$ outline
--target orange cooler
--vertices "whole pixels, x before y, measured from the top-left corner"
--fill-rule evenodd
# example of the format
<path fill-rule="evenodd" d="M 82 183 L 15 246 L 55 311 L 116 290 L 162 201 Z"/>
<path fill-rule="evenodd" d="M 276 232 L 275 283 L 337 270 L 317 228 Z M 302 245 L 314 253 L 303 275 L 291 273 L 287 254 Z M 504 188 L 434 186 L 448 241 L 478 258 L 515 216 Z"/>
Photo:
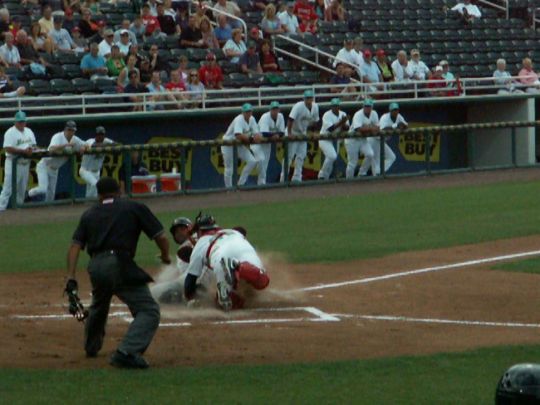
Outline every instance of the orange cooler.
<path fill-rule="evenodd" d="M 161 186 L 161 192 L 173 192 L 181 190 L 181 175 L 177 173 L 168 173 L 164 174 L 161 174 L 160 178 Z"/>
<path fill-rule="evenodd" d="M 149 175 L 147 176 L 132 176 L 131 181 L 132 179 L 132 193 L 135 194 L 151 193 L 155 193 L 156 191 L 157 176 L 153 175 Z"/>

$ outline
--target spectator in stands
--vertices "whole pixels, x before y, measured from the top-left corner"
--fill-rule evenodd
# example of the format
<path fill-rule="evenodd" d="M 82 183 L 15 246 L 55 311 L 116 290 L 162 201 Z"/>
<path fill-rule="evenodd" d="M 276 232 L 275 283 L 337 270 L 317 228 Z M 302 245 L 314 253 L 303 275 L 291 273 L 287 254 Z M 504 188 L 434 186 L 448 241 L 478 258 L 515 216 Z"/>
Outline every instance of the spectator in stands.
<path fill-rule="evenodd" d="M 214 34 L 218 42 L 220 47 L 224 46 L 226 42 L 232 38 L 232 29 L 227 21 L 227 17 L 223 15 L 219 15 L 217 20 L 218 26 L 214 30 Z"/>
<path fill-rule="evenodd" d="M 364 46 L 362 37 L 358 37 L 354 39 L 353 44 L 353 53 L 355 61 L 355 65 L 356 64 L 361 68 L 364 62 L 363 55 L 363 48 Z"/>
<path fill-rule="evenodd" d="M 14 43 L 14 38 L 12 33 L 8 32 L 4 34 L 5 44 L 0 47 L 0 56 L 1 64 L 7 67 L 11 67 L 22 68 L 21 63 L 20 55 L 18 50 Z"/>
<path fill-rule="evenodd" d="M 187 48 L 204 48 L 208 47 L 202 38 L 202 34 L 200 30 L 197 26 L 195 16 L 191 15 L 189 19 L 188 27 L 184 30 L 182 32 L 180 36 L 180 47 Z"/>
<path fill-rule="evenodd" d="M 150 92 L 147 87 L 140 83 L 139 74 L 137 71 L 133 70 L 129 72 L 129 80 L 128 84 L 124 88 L 124 93 L 129 94 L 146 93 Z M 136 96 L 128 96 L 127 101 L 134 103 L 141 103 L 134 106 L 133 107 L 132 111 L 143 111 L 143 104 L 142 106 L 143 96 Z M 147 98 L 147 102 L 152 102 L 153 98 Z"/>
<path fill-rule="evenodd" d="M 379 83 L 383 82 L 382 76 L 376 63 L 372 59 L 372 52 L 367 48 L 364 52 L 364 63 L 361 69 L 363 82 L 369 84 L 367 88 L 369 92 L 375 92 L 378 90 L 383 90 L 384 87 L 381 85 L 375 85 L 372 83 Z"/>
<path fill-rule="evenodd" d="M 82 8 L 81 1 L 79 0 L 63 0 L 64 2 L 64 9 L 67 10 L 71 10 L 74 12 L 81 13 Z"/>
<path fill-rule="evenodd" d="M 128 57 L 125 67 L 120 72 L 118 76 L 117 83 L 118 87 L 123 88 L 129 84 L 129 73 L 135 71 L 139 76 L 139 82 L 140 80 L 140 70 L 137 66 L 137 56 L 132 54 L 131 53 Z"/>
<path fill-rule="evenodd" d="M 199 108 L 201 105 L 201 103 L 205 89 L 204 84 L 200 80 L 197 70 L 194 69 L 189 72 L 189 79 L 187 89 L 189 92 L 189 98 L 191 102 L 190 104 L 191 108 Z"/>
<path fill-rule="evenodd" d="M 199 29 L 200 29 L 202 35 L 202 39 L 208 49 L 219 49 L 220 47 L 219 43 L 217 39 L 211 26 L 210 20 L 206 17 L 201 20 Z"/>
<path fill-rule="evenodd" d="M 523 59 L 522 64 L 522 69 L 518 72 L 519 81 L 523 86 L 526 93 L 536 94 L 540 92 L 540 82 L 538 74 L 533 70 L 533 65 L 531 59 L 527 57 Z"/>
<path fill-rule="evenodd" d="M 7 98 L 22 97 L 25 93 L 26 90 L 24 86 L 20 86 L 14 90 L 13 84 L 9 77 L 5 72 L 4 68 L 0 65 L 0 98 Z"/>
<path fill-rule="evenodd" d="M 300 22 L 299 27 L 300 32 L 306 32 L 310 33 L 315 34 L 317 30 L 317 23 L 318 19 L 317 15 L 314 10 L 313 6 L 306 0 L 297 0 L 294 7 L 294 13 L 298 18 Z"/>
<path fill-rule="evenodd" d="M 114 35 L 113 40 L 116 44 L 120 42 L 121 38 L 121 34 L 125 31 L 128 33 L 130 43 L 137 44 L 138 42 L 136 36 L 136 35 L 131 29 L 131 23 L 129 19 L 124 19 L 122 22 L 121 27 L 114 32 Z M 142 25 L 142 20 L 140 20 L 141 22 L 141 27 L 144 31 L 144 27 Z"/>
<path fill-rule="evenodd" d="M 363 57 L 361 61 L 358 57 L 358 53 L 354 50 L 353 45 L 353 40 L 349 38 L 344 39 L 344 44 L 343 48 L 339 50 L 333 63 L 334 69 L 339 64 L 344 64 L 344 69 L 349 70 L 349 76 L 352 76 L 353 72 L 358 71 L 363 63 Z"/>
<path fill-rule="evenodd" d="M 242 14 L 238 5 L 234 1 L 222 0 L 217 0 L 213 7 L 216 9 L 235 16 L 240 18 Z M 239 20 L 229 18 L 228 21 L 232 28 L 241 28 L 241 24 Z M 214 19 L 217 19 L 217 17 L 220 13 L 214 11 Z"/>
<path fill-rule="evenodd" d="M 397 54 L 396 59 L 391 65 L 395 81 L 398 82 L 405 82 L 411 80 L 412 78 L 408 69 L 407 70 L 408 65 L 407 54 L 404 50 L 400 50 Z"/>
<path fill-rule="evenodd" d="M 151 76 L 150 84 L 149 82 L 146 86 L 149 93 L 154 94 L 153 99 L 153 103 L 149 107 L 150 110 L 165 110 L 165 105 L 157 102 L 168 99 L 165 88 L 161 83 L 161 79 L 159 71 L 154 71 Z"/>
<path fill-rule="evenodd" d="M 87 39 L 92 37 L 100 31 L 100 26 L 92 20 L 92 16 L 91 11 L 87 8 L 82 8 L 82 18 L 79 22 L 78 27 L 80 28 L 82 36 Z"/>
<path fill-rule="evenodd" d="M 141 15 L 137 15 L 132 23 L 130 23 L 129 27 L 129 31 L 134 34 L 135 38 L 135 42 L 131 36 L 132 43 L 138 43 L 138 38 L 136 37 L 141 38 L 145 35 L 146 31 L 146 27 L 143 22 Z"/>
<path fill-rule="evenodd" d="M 168 79 L 168 73 L 170 69 L 168 62 L 165 58 L 160 55 L 158 46 L 156 44 L 152 44 L 149 51 L 149 59 L 150 67 L 151 71 L 156 71 L 160 73 L 163 81 Z"/>
<path fill-rule="evenodd" d="M 104 38 L 99 44 L 99 54 L 105 58 L 108 58 L 111 52 L 111 48 L 114 43 L 113 41 L 114 35 L 114 33 L 112 29 L 106 29 L 104 32 Z"/>
<path fill-rule="evenodd" d="M 42 18 L 38 21 L 41 27 L 42 32 L 45 34 L 49 34 L 49 33 L 53 28 L 53 24 L 52 9 L 48 4 L 43 6 L 42 13 Z"/>
<path fill-rule="evenodd" d="M 80 32 L 80 28 L 77 26 L 75 27 L 74 27 L 71 34 L 73 42 L 74 42 L 75 46 L 74 50 L 78 53 L 84 53 L 89 51 L 88 42 L 88 40 L 82 36 Z"/>
<path fill-rule="evenodd" d="M 53 29 L 49 31 L 49 36 L 53 43 L 55 49 L 61 51 L 65 52 L 69 52 L 73 51 L 76 47 L 69 33 L 66 29 L 62 28 L 63 20 L 62 16 L 56 14 L 53 18 L 54 23 L 53 25 Z"/>
<path fill-rule="evenodd" d="M 93 15 L 100 14 L 101 14 L 100 9 L 100 5 L 98 1 L 96 0 L 86 0 L 84 4 L 91 12 Z"/>
<path fill-rule="evenodd" d="M 273 73 L 280 73 L 281 71 L 279 66 L 278 59 L 274 52 L 273 52 L 271 48 L 271 44 L 269 40 L 264 40 L 261 46 L 260 59 L 262 69 L 264 73 L 272 72 Z"/>
<path fill-rule="evenodd" d="M 136 44 L 132 44 L 129 50 L 128 56 L 124 57 L 124 59 L 127 65 L 128 60 L 131 55 L 135 56 L 136 62 L 135 66 L 139 67 L 142 61 L 142 60 L 147 59 L 147 57 L 141 53 L 139 51 L 139 46 Z"/>
<path fill-rule="evenodd" d="M 181 55 L 178 60 L 179 65 L 177 69 L 176 70 L 180 73 L 180 77 L 183 82 L 187 83 L 188 78 L 189 74 L 189 62 L 188 58 L 184 55 Z"/>
<path fill-rule="evenodd" d="M 245 53 L 247 49 L 245 44 L 242 39 L 242 31 L 239 29 L 233 29 L 232 39 L 230 40 L 224 45 L 223 50 L 224 54 L 228 57 L 230 62 L 233 63 L 238 64 L 241 56 Z"/>
<path fill-rule="evenodd" d="M 324 21 L 325 19 L 325 13 L 326 5 L 325 7 L 326 0 L 315 0 L 314 5 L 314 9 L 317 16 L 320 21 Z"/>
<path fill-rule="evenodd" d="M 4 8 L 0 9 L 0 33 L 10 32 L 10 14 L 8 9 L 7 8 Z"/>
<path fill-rule="evenodd" d="M 17 33 L 21 28 L 22 30 L 22 24 L 19 16 L 16 15 L 12 17 L 11 22 L 10 31 L 16 39 Z"/>
<path fill-rule="evenodd" d="M 429 79 L 428 88 L 431 89 L 430 94 L 433 97 L 443 97 L 447 95 L 446 91 L 442 91 L 446 88 L 446 84 L 442 75 L 443 73 L 443 68 L 437 64 L 433 71 L 433 75 Z"/>
<path fill-rule="evenodd" d="M 32 45 L 31 40 L 28 36 L 25 30 L 22 29 L 17 32 L 16 39 L 17 48 L 19 52 L 21 65 L 28 71 L 28 70 L 32 73 L 37 76 L 42 76 L 46 74 L 46 68 L 49 64 L 42 58 Z"/>
<path fill-rule="evenodd" d="M 63 28 L 67 30 L 68 32 L 72 32 L 73 28 L 76 26 L 76 22 L 74 20 L 73 15 L 73 11 L 69 8 L 65 10 L 64 15 Z"/>
<path fill-rule="evenodd" d="M 278 18 L 279 18 L 286 34 L 296 34 L 300 32 L 298 19 L 294 13 L 294 7 L 295 3 L 290 0 L 287 4 L 286 9 L 278 14 Z"/>
<path fill-rule="evenodd" d="M 181 78 L 180 73 L 177 69 L 171 72 L 170 80 L 165 86 L 166 90 L 171 93 L 169 99 L 177 102 L 177 108 L 181 109 L 185 108 L 186 102 L 189 98 L 185 92 L 187 89 L 185 83 Z"/>
<path fill-rule="evenodd" d="M 123 57 L 127 56 L 129 53 L 130 48 L 132 44 L 131 39 L 130 41 L 129 31 L 126 29 L 122 29 L 121 33 L 120 34 L 120 40 L 114 44 L 118 46 L 118 47 L 122 56 Z"/>
<path fill-rule="evenodd" d="M 180 27 L 176 23 L 174 15 L 169 14 L 164 11 L 166 11 L 163 3 L 158 1 L 157 8 L 157 17 L 162 32 L 168 35 L 180 34 Z"/>
<path fill-rule="evenodd" d="M 449 94 L 447 95 L 452 96 L 459 95 L 456 86 L 456 78 L 453 73 L 451 73 L 449 68 L 449 64 L 447 60 L 440 60 L 439 64 L 443 69 L 442 76 L 446 81 L 446 88 L 452 91 L 447 93 Z"/>
<path fill-rule="evenodd" d="M 215 89 L 223 89 L 223 74 L 221 69 L 219 65 L 217 64 L 216 57 L 213 53 L 209 53 L 206 57 L 206 61 L 204 65 L 198 70 L 199 78 L 206 88 L 214 90 Z"/>
<path fill-rule="evenodd" d="M 156 0 L 149 0 L 144 4 L 148 4 L 149 6 L 150 14 L 155 17 L 157 17 L 157 5 L 158 1 Z"/>
<path fill-rule="evenodd" d="M 262 68 L 260 63 L 260 59 L 259 55 L 257 51 L 257 44 L 253 41 L 249 41 L 247 50 L 240 59 L 240 68 L 242 73 L 255 73 L 259 74 L 263 73 Z"/>
<path fill-rule="evenodd" d="M 451 11 L 457 13 L 462 20 L 467 24 L 470 24 L 477 20 L 481 19 L 481 12 L 479 8 L 475 5 L 471 4 L 471 0 L 463 0 L 450 9 Z"/>
<path fill-rule="evenodd" d="M 407 73 L 409 77 L 413 80 L 423 81 L 431 77 L 431 73 L 429 69 L 426 65 L 420 58 L 420 52 L 416 49 L 411 50 L 411 59 L 408 63 L 407 68 Z"/>
<path fill-rule="evenodd" d="M 252 41 L 256 43 L 257 47 L 259 50 L 263 40 L 262 35 L 258 27 L 254 26 L 249 31 L 248 40 L 247 38 L 246 42 Z"/>
<path fill-rule="evenodd" d="M 120 51 L 119 46 L 115 44 L 111 48 L 111 54 L 109 58 L 106 63 L 108 71 L 108 75 L 111 77 L 117 78 L 125 67 L 126 66 L 124 61 L 123 56 Z"/>
<path fill-rule="evenodd" d="M 273 4 L 269 4 L 264 11 L 264 15 L 263 19 L 261 23 L 261 27 L 263 31 L 265 37 L 275 34 L 281 34 L 285 32 L 280 19 L 276 16 L 276 9 Z"/>
<path fill-rule="evenodd" d="M 32 45 L 34 46 L 35 50 L 39 52 L 52 53 L 53 45 L 51 39 L 45 35 L 41 33 L 41 27 L 38 22 L 34 22 L 31 26 L 30 32 L 30 36 L 32 40 Z"/>
<path fill-rule="evenodd" d="M 336 74 L 330 80 L 330 84 L 337 85 L 336 87 L 333 87 L 329 90 L 333 93 L 344 93 L 342 94 L 351 93 L 356 93 L 357 89 L 354 85 L 351 80 L 350 70 L 343 64 L 338 64 L 336 67 Z"/>
<path fill-rule="evenodd" d="M 105 60 L 99 53 L 99 47 L 97 43 L 92 43 L 90 46 L 90 53 L 86 54 L 82 59 L 80 65 L 83 74 L 91 79 L 93 79 L 104 76 L 107 76 L 108 71 Z"/>
<path fill-rule="evenodd" d="M 325 21 L 346 21 L 345 11 L 340 1 L 338 0 L 331 0 L 329 7 L 325 7 L 324 18 Z"/>
<path fill-rule="evenodd" d="M 186 7 L 181 7 L 178 11 L 176 18 L 176 24 L 180 27 L 181 31 L 182 31 L 187 28 L 189 21 L 189 8 L 188 6 Z"/>
<path fill-rule="evenodd" d="M 381 75 L 384 82 L 390 82 L 394 81 L 394 75 L 391 67 L 388 63 L 388 60 L 385 53 L 383 49 L 378 49 L 376 52 L 376 63 L 379 69 Z"/>
<path fill-rule="evenodd" d="M 154 31 L 161 30 L 159 21 L 156 16 L 151 14 L 151 8 L 149 4 L 145 3 L 142 7 L 141 11 L 142 15 L 142 19 L 143 23 L 146 28 L 146 35 L 148 36 L 153 35 Z"/>
<path fill-rule="evenodd" d="M 500 58 L 502 59 L 498 59 L 496 63 L 497 67 L 493 74 L 494 79 L 494 83 L 500 87 L 497 94 L 505 95 L 503 94 L 518 93 L 524 93 L 516 87 L 516 84 L 512 78 L 510 73 L 506 69 L 506 63 L 505 59 Z"/>

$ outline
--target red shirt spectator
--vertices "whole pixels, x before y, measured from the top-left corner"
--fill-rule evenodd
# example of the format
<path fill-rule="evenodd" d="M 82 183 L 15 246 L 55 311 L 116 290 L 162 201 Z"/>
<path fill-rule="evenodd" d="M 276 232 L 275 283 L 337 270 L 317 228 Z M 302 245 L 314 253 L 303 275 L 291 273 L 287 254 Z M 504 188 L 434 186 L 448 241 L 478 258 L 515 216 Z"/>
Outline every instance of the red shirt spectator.
<path fill-rule="evenodd" d="M 206 58 L 207 63 L 199 69 L 199 79 L 204 85 L 206 89 L 223 89 L 223 74 L 221 69 L 216 61 L 215 54 L 209 53 Z"/>
<path fill-rule="evenodd" d="M 431 95 L 434 97 L 442 97 L 448 95 L 446 91 L 442 91 L 438 89 L 446 89 L 446 83 L 442 75 L 443 69 L 441 66 L 437 66 L 433 74 L 429 79 L 428 88 L 431 89 Z"/>
<path fill-rule="evenodd" d="M 270 41 L 264 40 L 261 46 L 261 50 L 260 54 L 261 64 L 263 72 L 280 72 L 280 69 L 276 55 L 271 51 Z"/>
<path fill-rule="evenodd" d="M 150 7 L 147 2 L 143 5 L 142 12 L 142 16 L 143 24 L 145 25 L 146 29 L 146 35 L 152 35 L 155 30 L 159 28 L 161 30 L 160 24 L 158 18 L 150 14 Z"/>
<path fill-rule="evenodd" d="M 186 87 L 184 82 L 180 80 L 175 82 L 171 81 L 166 84 L 165 87 L 167 90 L 174 91 L 180 90 L 181 91 L 186 91 Z"/>
<path fill-rule="evenodd" d="M 299 28 L 301 32 L 308 32 L 315 33 L 317 29 L 317 21 L 318 17 L 312 5 L 306 0 L 297 0 L 294 7 L 293 11 L 300 21 Z"/>

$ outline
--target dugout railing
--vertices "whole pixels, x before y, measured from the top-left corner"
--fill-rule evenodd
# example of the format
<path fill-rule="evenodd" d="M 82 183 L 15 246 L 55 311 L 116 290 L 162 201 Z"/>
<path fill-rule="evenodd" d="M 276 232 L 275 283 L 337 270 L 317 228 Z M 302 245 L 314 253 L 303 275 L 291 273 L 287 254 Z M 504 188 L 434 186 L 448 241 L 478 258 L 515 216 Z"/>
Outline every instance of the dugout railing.
<path fill-rule="evenodd" d="M 291 182 L 288 175 L 284 181 L 260 186 L 256 185 L 234 186 L 233 190 L 252 190 L 277 187 L 304 186 L 342 182 L 350 182 L 383 179 L 389 177 L 420 176 L 431 175 L 435 173 L 449 173 L 522 167 L 538 167 L 537 163 L 518 165 L 516 144 L 518 128 L 540 128 L 540 121 L 520 121 L 514 122 L 479 123 L 471 124 L 423 127 L 398 130 L 383 131 L 369 137 L 376 137 L 380 143 L 380 176 L 356 177 L 352 179 L 345 179 L 336 175 L 335 168 L 330 180 L 310 180 L 302 182 Z M 169 196 L 226 191 L 232 190 L 226 187 L 197 189 L 188 187 L 186 178 L 188 155 L 189 151 L 198 148 L 234 146 L 233 162 L 238 162 L 238 154 L 237 147 L 244 145 L 237 141 L 203 140 L 156 144 L 145 144 L 96 147 L 84 153 L 97 155 L 110 154 L 122 154 L 125 173 L 126 194 L 132 197 L 131 176 L 131 151 L 177 151 L 179 156 L 176 164 L 180 178 L 180 190 L 175 191 L 136 194 L 137 197 Z M 424 166 L 423 170 L 389 175 L 384 171 L 385 151 L 384 144 L 387 137 L 398 137 L 408 135 L 413 136 L 425 143 Z M 465 167 L 454 169 L 433 170 L 431 156 L 431 143 L 434 136 L 451 135 L 464 134 L 467 138 L 467 163 Z M 510 137 L 509 164 L 487 165 L 478 166 L 475 163 L 475 131 L 487 131 L 485 130 L 504 131 Z M 77 152 L 67 151 L 57 152 L 37 151 L 32 155 L 32 159 L 65 156 L 69 158 L 71 181 L 69 197 L 51 202 L 33 202 L 20 205 L 17 202 L 17 160 L 23 156 L 14 156 L 13 160 L 11 206 L 13 208 L 60 204 L 69 204 L 92 200 L 85 198 L 77 198 L 75 191 L 76 186 L 75 173 Z M 336 143 L 345 139 L 365 138 L 365 136 L 344 132 L 336 135 L 326 136 L 312 133 L 304 137 L 283 137 L 276 141 L 265 139 L 261 143 L 285 144 L 298 141 L 315 142 L 319 140 L 330 140 Z M 285 173 L 289 173 L 288 160 L 288 147 L 283 147 L 284 156 L 283 163 Z M 233 184 L 237 184 L 238 174 L 238 163 L 233 166 Z"/>

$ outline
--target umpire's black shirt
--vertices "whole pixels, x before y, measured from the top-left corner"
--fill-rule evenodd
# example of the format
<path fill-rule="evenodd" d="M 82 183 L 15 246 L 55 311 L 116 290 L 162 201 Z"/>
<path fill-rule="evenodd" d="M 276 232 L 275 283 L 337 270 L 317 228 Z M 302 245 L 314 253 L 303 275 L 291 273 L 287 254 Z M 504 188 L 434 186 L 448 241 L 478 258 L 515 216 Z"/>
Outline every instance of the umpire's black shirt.
<path fill-rule="evenodd" d="M 73 236 L 73 242 L 87 249 L 88 254 L 92 256 L 98 253 L 110 250 L 126 254 L 134 258 L 139 237 L 142 231 L 152 240 L 164 231 L 163 226 L 146 205 L 134 201 L 118 198 L 111 198 L 99 203 L 86 211 L 82 216 L 78 226 Z"/>

